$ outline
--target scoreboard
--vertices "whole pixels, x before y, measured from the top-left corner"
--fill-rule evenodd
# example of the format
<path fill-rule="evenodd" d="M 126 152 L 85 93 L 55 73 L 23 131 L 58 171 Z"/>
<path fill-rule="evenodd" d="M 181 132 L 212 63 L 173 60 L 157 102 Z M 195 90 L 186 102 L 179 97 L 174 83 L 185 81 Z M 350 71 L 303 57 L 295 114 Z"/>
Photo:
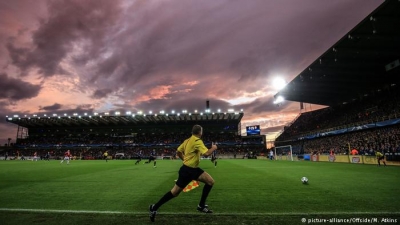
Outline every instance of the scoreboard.
<path fill-rule="evenodd" d="M 258 135 L 260 135 L 260 125 L 255 125 L 253 126 L 246 126 L 246 130 L 247 136 Z"/>

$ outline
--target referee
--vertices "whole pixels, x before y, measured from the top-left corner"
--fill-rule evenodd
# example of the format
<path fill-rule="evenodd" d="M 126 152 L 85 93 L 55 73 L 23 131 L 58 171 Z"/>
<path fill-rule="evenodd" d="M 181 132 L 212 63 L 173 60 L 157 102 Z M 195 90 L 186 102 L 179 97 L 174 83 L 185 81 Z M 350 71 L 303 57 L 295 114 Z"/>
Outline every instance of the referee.
<path fill-rule="evenodd" d="M 171 191 L 169 191 L 155 204 L 150 205 L 149 209 L 150 213 L 150 220 L 154 222 L 157 212 L 158 208 L 173 198 L 179 195 L 180 192 L 193 180 L 197 180 L 205 183 L 199 205 L 197 206 L 197 210 L 204 213 L 212 213 L 212 212 L 205 203 L 208 195 L 211 190 L 214 183 L 213 178 L 209 174 L 198 167 L 200 160 L 200 155 L 209 156 L 218 148 L 214 143 L 210 149 L 205 146 L 201 138 L 203 131 L 202 127 L 199 125 L 194 125 L 192 129 L 192 136 L 184 141 L 177 149 L 177 155 L 183 160 L 183 164 L 178 172 L 179 176 L 177 181 Z"/>

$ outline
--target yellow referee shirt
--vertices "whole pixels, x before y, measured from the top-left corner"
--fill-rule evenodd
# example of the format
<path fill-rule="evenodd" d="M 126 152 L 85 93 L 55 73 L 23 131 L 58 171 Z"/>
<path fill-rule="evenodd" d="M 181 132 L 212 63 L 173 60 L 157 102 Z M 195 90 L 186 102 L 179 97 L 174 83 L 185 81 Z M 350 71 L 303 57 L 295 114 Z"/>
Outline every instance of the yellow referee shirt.
<path fill-rule="evenodd" d="M 107 157 L 108 155 L 107 151 L 106 153 L 105 151 L 104 156 Z"/>
<path fill-rule="evenodd" d="M 183 162 L 186 166 L 194 168 L 198 167 L 200 160 L 200 155 L 206 153 L 208 150 L 201 139 L 193 135 L 191 137 L 187 139 L 178 147 L 178 151 L 182 153 L 183 153 L 184 158 Z"/>
<path fill-rule="evenodd" d="M 376 152 L 376 157 L 378 158 L 383 156 L 383 154 L 379 152 Z"/>

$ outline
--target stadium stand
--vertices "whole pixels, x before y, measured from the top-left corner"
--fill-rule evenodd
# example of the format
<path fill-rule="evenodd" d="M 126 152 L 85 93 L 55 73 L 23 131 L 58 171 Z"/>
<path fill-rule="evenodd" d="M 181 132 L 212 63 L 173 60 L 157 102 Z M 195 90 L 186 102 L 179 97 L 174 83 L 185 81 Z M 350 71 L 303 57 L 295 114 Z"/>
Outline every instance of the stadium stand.
<path fill-rule="evenodd" d="M 400 3 L 396 1 L 385 1 L 385 2 L 306 68 L 283 89 L 277 93 L 274 97 L 291 101 L 300 102 L 300 107 L 305 103 L 324 105 L 328 107 L 315 111 L 302 113 L 296 120 L 286 126 L 275 142 L 275 146 L 293 145 L 293 154 L 331 154 L 349 154 L 349 149 L 357 149 L 361 155 L 374 155 L 376 151 L 381 151 L 386 155 L 387 159 L 400 162 L 400 44 L 400 32 L 399 28 L 400 14 Z"/>
<path fill-rule="evenodd" d="M 10 156 L 32 156 L 35 151 L 42 157 L 49 151 L 52 158 L 61 158 L 66 149 L 70 149 L 73 156 L 84 159 L 101 159 L 103 153 L 106 149 L 111 157 L 119 159 L 136 159 L 140 151 L 146 159 L 154 150 L 160 158 L 164 156 L 174 156 L 177 148 L 181 142 L 190 136 L 191 127 L 195 124 L 203 125 L 205 131 L 202 139 L 207 146 L 216 141 L 218 148 L 218 155 L 222 157 L 239 157 L 250 152 L 265 152 L 265 136 L 241 137 L 240 132 L 240 123 L 243 116 L 242 112 L 234 112 L 232 113 L 212 113 L 161 115 L 121 115 L 111 116 L 106 114 L 102 115 L 80 115 L 68 116 L 40 116 L 13 117 L 7 118 L 8 122 L 18 125 L 17 142 L 13 145 L 14 150 L 10 152 Z"/>

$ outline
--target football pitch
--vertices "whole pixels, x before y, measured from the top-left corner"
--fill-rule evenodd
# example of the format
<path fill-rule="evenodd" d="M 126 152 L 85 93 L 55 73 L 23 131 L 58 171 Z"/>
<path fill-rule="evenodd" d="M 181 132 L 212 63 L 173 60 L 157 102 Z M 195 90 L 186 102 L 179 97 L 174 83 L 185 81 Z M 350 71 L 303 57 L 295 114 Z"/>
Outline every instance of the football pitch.
<path fill-rule="evenodd" d="M 69 166 L 58 161 L 0 161 L 0 224 L 164 224 L 305 224 L 325 219 L 372 219 L 377 218 L 377 224 L 383 219 L 396 219 L 400 224 L 400 167 L 378 167 L 374 165 L 361 165 L 321 162 L 299 162 L 235 159 L 237 160 L 219 160 L 217 169 L 209 160 L 201 160 L 200 167 L 210 173 L 216 181 L 207 201 L 214 214 L 201 214 L 195 210 L 200 198 L 203 185 L 172 200 L 159 209 L 155 223 L 150 222 L 148 216 L 148 206 L 160 199 L 173 185 L 182 162 L 178 160 L 157 160 L 157 168 L 153 168 L 153 163 L 134 165 L 136 160 L 83 161 L 72 161 Z M 300 180 L 304 175 L 310 180 L 308 185 L 302 184 Z"/>

